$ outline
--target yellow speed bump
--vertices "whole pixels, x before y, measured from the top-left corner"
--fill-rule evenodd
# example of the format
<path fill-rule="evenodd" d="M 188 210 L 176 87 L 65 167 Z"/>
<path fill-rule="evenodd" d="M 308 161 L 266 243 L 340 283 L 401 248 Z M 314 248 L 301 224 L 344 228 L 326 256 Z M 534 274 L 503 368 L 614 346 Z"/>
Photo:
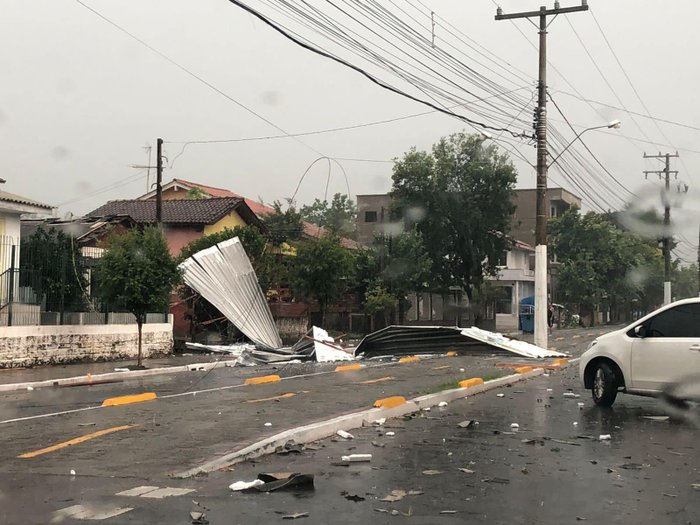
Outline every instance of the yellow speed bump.
<path fill-rule="evenodd" d="M 340 365 L 335 368 L 335 372 L 353 371 L 362 369 L 362 365 L 358 363 L 354 363 L 356 364 Z"/>
<path fill-rule="evenodd" d="M 450 351 L 445 355 L 448 357 L 454 357 L 458 356 L 458 352 L 456 351 Z"/>
<path fill-rule="evenodd" d="M 281 379 L 279 375 L 269 375 L 267 376 L 262 376 L 249 378 L 245 380 L 245 385 L 253 385 L 269 383 L 276 382 L 280 381 Z"/>
<path fill-rule="evenodd" d="M 155 400 L 157 397 L 156 393 L 150 392 L 146 393 L 116 397 L 105 399 L 102 404 L 103 407 L 124 405 L 129 404 Z"/>
<path fill-rule="evenodd" d="M 531 366 L 523 366 L 521 367 L 515 368 L 515 370 L 514 371 L 519 374 L 522 374 L 531 372 L 535 369 Z"/>
<path fill-rule="evenodd" d="M 481 378 L 471 378 L 459 382 L 458 385 L 461 388 L 468 388 L 476 386 L 484 383 L 484 380 Z"/>
<path fill-rule="evenodd" d="M 401 363 L 413 363 L 421 361 L 419 356 L 409 356 L 407 357 L 403 357 L 399 359 L 400 364 Z"/>
<path fill-rule="evenodd" d="M 388 409 L 396 407 L 406 403 L 405 397 L 401 396 L 393 396 L 387 398 L 379 399 L 375 401 L 373 406 L 379 408 L 384 408 Z"/>

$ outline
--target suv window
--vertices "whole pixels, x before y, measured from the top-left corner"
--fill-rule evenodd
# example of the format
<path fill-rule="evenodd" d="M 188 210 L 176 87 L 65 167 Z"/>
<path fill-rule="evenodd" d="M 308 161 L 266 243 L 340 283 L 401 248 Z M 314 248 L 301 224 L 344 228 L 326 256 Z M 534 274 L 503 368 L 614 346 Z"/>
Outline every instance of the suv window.
<path fill-rule="evenodd" d="M 700 338 L 700 303 L 688 304 L 678 306 L 660 313 L 652 318 L 647 323 L 647 337 L 691 337 Z"/>

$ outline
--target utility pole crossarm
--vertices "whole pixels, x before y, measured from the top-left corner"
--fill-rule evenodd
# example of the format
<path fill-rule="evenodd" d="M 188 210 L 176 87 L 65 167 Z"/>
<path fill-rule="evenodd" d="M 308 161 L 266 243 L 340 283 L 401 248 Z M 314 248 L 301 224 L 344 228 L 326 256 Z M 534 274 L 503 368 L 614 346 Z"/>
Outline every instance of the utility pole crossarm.
<path fill-rule="evenodd" d="M 569 7 L 565 8 L 543 9 L 536 11 L 520 12 L 522 13 L 503 14 L 499 7 L 498 13 L 495 17 L 495 20 L 502 20 L 537 17 L 544 15 L 545 16 L 555 15 L 589 10 L 589 6 L 584 2 L 581 6 Z"/>

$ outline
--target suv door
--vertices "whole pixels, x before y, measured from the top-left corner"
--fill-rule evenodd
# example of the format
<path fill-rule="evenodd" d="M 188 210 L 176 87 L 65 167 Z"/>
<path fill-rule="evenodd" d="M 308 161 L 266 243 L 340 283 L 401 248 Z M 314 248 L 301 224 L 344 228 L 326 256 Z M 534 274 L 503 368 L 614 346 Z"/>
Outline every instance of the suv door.
<path fill-rule="evenodd" d="M 642 323 L 643 337 L 636 336 L 633 331 L 628 334 L 635 338 L 632 345 L 631 360 L 631 388 L 635 390 L 660 391 L 667 384 L 687 375 L 700 370 L 700 302 L 680 305 L 663 311 Z"/>

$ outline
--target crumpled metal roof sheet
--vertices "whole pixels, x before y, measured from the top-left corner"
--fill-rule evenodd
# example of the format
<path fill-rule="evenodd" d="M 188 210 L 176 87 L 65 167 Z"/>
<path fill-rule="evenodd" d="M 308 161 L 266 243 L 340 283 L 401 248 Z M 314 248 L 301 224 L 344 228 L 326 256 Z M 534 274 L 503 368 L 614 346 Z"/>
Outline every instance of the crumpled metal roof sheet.
<path fill-rule="evenodd" d="M 185 283 L 199 293 L 223 314 L 243 333 L 261 348 L 272 350 L 282 348 L 282 343 L 274 319 L 250 261 L 237 236 L 195 254 L 181 264 Z"/>
<path fill-rule="evenodd" d="M 363 338 L 355 349 L 355 356 L 368 357 L 398 355 L 407 355 L 425 353 L 443 353 L 449 351 L 460 351 L 465 353 L 470 351 L 499 353 L 504 351 L 527 357 L 543 358 L 548 357 L 562 357 L 566 354 L 546 350 L 522 341 L 513 340 L 499 334 L 472 327 L 466 329 L 455 327 L 433 326 L 397 326 L 393 325 L 367 335 Z"/>

